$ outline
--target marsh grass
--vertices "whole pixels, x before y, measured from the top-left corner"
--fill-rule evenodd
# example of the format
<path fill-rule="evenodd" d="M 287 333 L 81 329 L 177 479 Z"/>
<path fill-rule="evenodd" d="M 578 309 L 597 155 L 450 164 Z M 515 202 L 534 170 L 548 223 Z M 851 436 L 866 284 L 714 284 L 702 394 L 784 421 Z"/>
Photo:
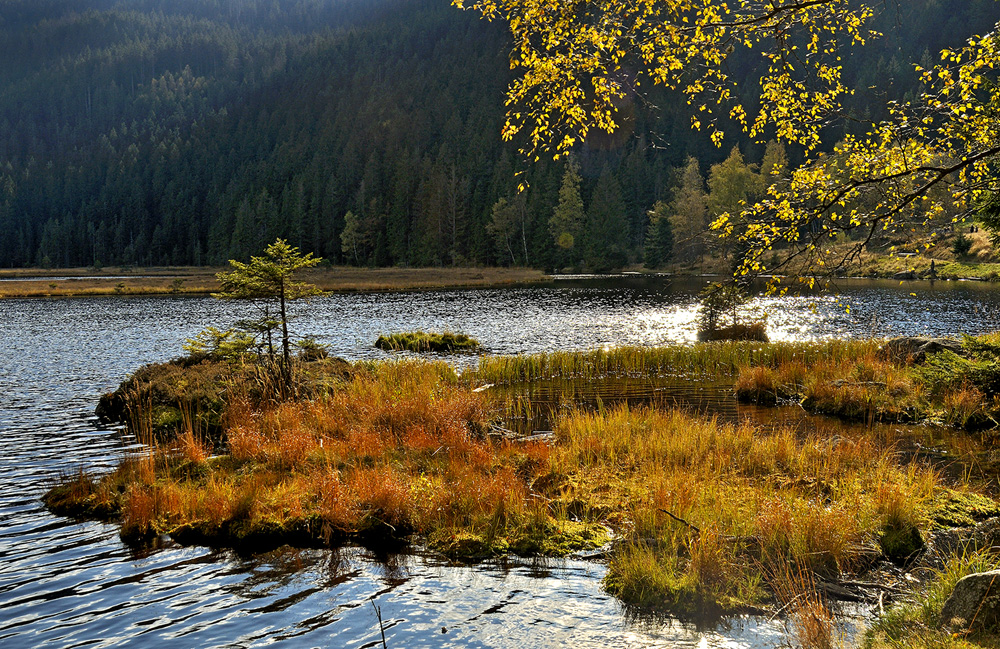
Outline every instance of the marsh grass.
<path fill-rule="evenodd" d="M 562 492 L 588 503 L 626 503 L 621 548 L 612 560 L 606 582 L 608 589 L 622 599 L 641 604 L 656 600 L 670 607 L 688 605 L 699 611 L 714 606 L 725 611 L 759 603 L 766 591 L 761 587 L 758 566 L 792 563 L 829 579 L 858 568 L 879 554 L 879 541 L 890 532 L 925 527 L 933 494 L 941 487 L 934 470 L 901 461 L 872 434 L 829 441 L 813 436 L 799 437 L 789 430 L 765 431 L 749 424 L 727 425 L 682 413 L 622 406 L 604 414 L 577 412 L 563 418 L 556 431 L 558 442 L 552 469 L 570 476 Z"/>
<path fill-rule="evenodd" d="M 182 541 L 255 550 L 283 543 L 322 545 L 354 540 L 374 546 L 418 540 L 448 555 L 469 558 L 514 552 L 527 555 L 561 555 L 616 540 L 604 586 L 624 601 L 686 614 L 743 610 L 773 601 L 777 589 L 764 578 L 761 566 L 790 566 L 828 580 L 864 568 L 879 557 L 906 558 L 932 521 L 943 497 L 972 491 L 968 486 L 948 484 L 929 466 L 906 459 L 891 439 L 873 429 L 842 430 L 837 436 L 725 423 L 699 415 L 645 406 L 559 407 L 552 441 L 491 434 L 505 407 L 530 418 L 531 406 L 498 391 L 472 389 L 485 382 L 523 381 L 527 377 L 590 377 L 734 371 L 746 362 L 769 370 L 771 384 L 816 391 L 836 376 L 849 377 L 844 386 L 906 383 L 904 370 L 879 360 L 876 343 L 831 342 L 808 345 L 720 343 L 654 350 L 634 348 L 574 354 L 549 354 L 516 359 L 486 358 L 477 369 L 460 375 L 448 364 L 423 360 L 359 363 L 335 371 L 320 361 L 293 398 L 278 398 L 269 373 L 235 372 L 224 383 L 225 407 L 219 418 L 227 442 L 219 455 L 212 455 L 194 412 L 181 413 L 177 436 L 165 440 L 155 434 L 155 402 L 149 391 L 138 390 L 129 405 L 134 433 L 145 445 L 126 455 L 117 470 L 101 478 L 73 474 L 45 497 L 52 509 L 119 521 L 124 539 L 139 542 L 161 533 Z"/>
<path fill-rule="evenodd" d="M 846 645 L 843 638 L 838 636 L 833 612 L 827 599 L 818 587 L 811 571 L 807 567 L 782 562 L 761 567 L 767 576 L 767 582 L 781 607 L 788 633 L 794 644 L 802 649 L 832 649 Z"/>
<path fill-rule="evenodd" d="M 485 356 L 480 359 L 478 367 L 472 374 L 481 381 L 497 384 L 512 384 L 547 379 L 599 379 L 610 376 L 649 377 L 722 377 L 736 375 L 741 368 L 758 366 L 777 367 L 783 363 L 797 362 L 807 366 L 822 360 L 845 361 L 875 350 L 878 344 L 870 341 L 848 341 L 833 340 L 814 343 L 762 343 L 739 341 L 725 341 L 658 347 L 623 347 L 582 352 L 552 352 L 523 356 Z"/>
<path fill-rule="evenodd" d="M 116 471 L 97 480 L 81 475 L 67 481 L 49 501 L 87 502 L 87 510 L 117 516 L 124 539 L 136 542 L 164 532 L 180 539 L 252 549 L 282 542 L 318 544 L 353 538 L 371 544 L 398 543 L 418 534 L 447 553 L 481 556 L 514 550 L 532 554 L 559 554 L 604 543 L 608 533 L 597 523 L 574 522 L 529 487 L 547 467 L 552 448 L 543 442 L 492 442 L 485 434 L 493 413 L 486 396 L 462 386 L 453 369 L 446 364 L 409 361 L 358 368 L 354 377 L 313 398 L 282 402 L 261 400 L 254 385 L 243 380 L 228 385 L 225 421 L 228 454 L 212 457 L 208 445 L 192 428 L 167 441 L 156 437 L 141 398 L 131 419 L 134 431 L 147 445 L 126 457 Z"/>
<path fill-rule="evenodd" d="M 403 332 L 379 336 L 375 343 L 376 348 L 389 351 L 408 351 L 420 353 L 433 352 L 448 352 L 465 351 L 470 352 L 478 350 L 480 345 L 477 340 L 465 334 L 449 332 L 430 332 L 417 331 L 413 332 Z"/>
<path fill-rule="evenodd" d="M 922 366 L 897 362 L 888 357 L 875 341 L 853 348 L 849 354 L 832 353 L 822 356 L 779 358 L 773 364 L 755 359 L 739 367 L 734 387 L 738 400 L 769 405 L 780 399 L 794 399 L 813 412 L 832 415 L 848 420 L 867 422 L 909 422 L 928 419 L 971 431 L 995 428 L 1000 420 L 1000 347 L 994 334 L 977 337 L 966 337 L 964 346 L 969 357 L 961 357 L 949 351 L 929 355 Z"/>

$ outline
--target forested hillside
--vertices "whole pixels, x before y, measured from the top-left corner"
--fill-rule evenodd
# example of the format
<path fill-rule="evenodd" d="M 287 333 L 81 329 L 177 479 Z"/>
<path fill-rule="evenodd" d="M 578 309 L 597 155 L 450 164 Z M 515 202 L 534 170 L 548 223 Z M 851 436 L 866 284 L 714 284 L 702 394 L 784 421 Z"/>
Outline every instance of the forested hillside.
<path fill-rule="evenodd" d="M 691 207 L 706 214 L 760 186 L 764 146 L 736 139 L 717 149 L 689 129 L 685 110 L 662 91 L 625 107 L 625 127 L 615 136 L 595 137 L 578 151 L 573 167 L 544 161 L 529 165 L 518 156 L 516 144 L 500 142 L 504 92 L 511 78 L 504 29 L 452 8 L 446 0 L 2 0 L 0 10 L 0 266 L 215 264 L 254 253 L 278 236 L 337 263 L 388 265 L 514 264 L 608 268 L 648 258 L 660 263 L 669 245 L 681 229 L 698 230 L 704 219 L 690 222 Z M 854 100 L 857 114 L 876 115 L 886 98 L 903 97 L 915 89 L 910 61 L 919 61 L 975 32 L 987 32 L 1000 17 L 1000 3 L 984 0 L 912 0 L 882 14 L 879 26 L 888 36 L 846 60 L 847 72 L 863 90 Z M 517 196 L 515 173 L 525 169 L 530 190 Z M 675 229 L 652 227 L 666 218 Z"/>

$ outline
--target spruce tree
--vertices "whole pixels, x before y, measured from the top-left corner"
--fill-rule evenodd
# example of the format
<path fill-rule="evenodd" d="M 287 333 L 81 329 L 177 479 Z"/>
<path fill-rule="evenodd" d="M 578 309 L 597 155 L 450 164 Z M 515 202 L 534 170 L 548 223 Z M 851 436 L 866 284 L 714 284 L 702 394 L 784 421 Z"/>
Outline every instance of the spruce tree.
<path fill-rule="evenodd" d="M 583 230 L 585 215 L 580 189 L 579 166 L 574 159 L 570 158 L 566 166 L 559 192 L 559 199 L 552 216 L 549 220 L 549 230 L 557 247 L 557 259 L 564 264 L 579 256 L 578 244 Z"/>
<path fill-rule="evenodd" d="M 654 269 L 663 266 L 672 259 L 674 242 L 668 204 L 658 200 L 649 212 L 649 222 L 644 249 L 644 265 L 648 268 Z"/>

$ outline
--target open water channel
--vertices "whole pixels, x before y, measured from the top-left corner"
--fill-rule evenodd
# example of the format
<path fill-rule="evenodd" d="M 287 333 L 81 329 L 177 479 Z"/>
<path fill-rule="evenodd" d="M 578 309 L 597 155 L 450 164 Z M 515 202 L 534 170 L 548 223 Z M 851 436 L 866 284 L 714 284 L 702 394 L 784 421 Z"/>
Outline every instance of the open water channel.
<path fill-rule="evenodd" d="M 178 356 L 182 342 L 208 325 L 227 326 L 241 316 L 241 305 L 199 297 L 115 297 L 0 300 L 0 647 L 40 647 L 381 647 L 382 643 L 371 600 L 381 607 L 388 647 L 604 648 L 609 647 L 774 647 L 785 642 L 781 623 L 749 618 L 708 629 L 630 614 L 600 588 L 604 564 L 584 560 L 502 561 L 460 567 L 426 554 L 377 557 L 358 547 L 331 551 L 286 549 L 251 557 L 199 547 L 168 546 L 136 554 L 121 543 L 113 526 L 52 517 L 38 500 L 54 479 L 81 466 L 92 472 L 112 467 L 122 454 L 119 432 L 102 428 L 92 413 L 98 399 L 141 365 Z M 297 306 L 296 332 L 330 344 L 332 353 L 350 359 L 384 357 L 371 346 L 378 334 L 414 329 L 462 331 L 476 337 L 493 353 L 527 353 L 550 350 L 688 342 L 694 339 L 695 297 L 704 281 L 620 277 L 563 279 L 544 285 L 503 289 L 335 295 Z M 1000 289 L 974 283 L 857 282 L 840 285 L 841 296 L 760 300 L 773 340 L 907 334 L 979 333 L 1000 328 Z"/>

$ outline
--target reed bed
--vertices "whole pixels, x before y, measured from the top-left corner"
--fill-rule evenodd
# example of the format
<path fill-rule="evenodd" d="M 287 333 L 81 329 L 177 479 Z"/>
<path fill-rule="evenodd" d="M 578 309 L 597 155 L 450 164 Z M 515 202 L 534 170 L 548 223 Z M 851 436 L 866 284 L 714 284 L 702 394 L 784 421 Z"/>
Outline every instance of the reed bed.
<path fill-rule="evenodd" d="M 856 382 L 904 381 L 878 360 L 875 343 L 830 342 L 811 345 L 714 344 L 652 350 L 635 348 L 586 353 L 489 360 L 473 373 L 459 376 L 449 364 L 420 360 L 357 363 L 333 379 L 317 369 L 322 381 L 288 399 L 269 398 L 268 373 L 238 372 L 223 387 L 225 454 L 214 455 L 193 412 L 182 413 L 176 438 L 156 437 L 155 409 L 149 391 L 136 391 L 129 424 L 147 446 L 125 456 L 117 470 L 103 477 L 72 474 L 45 496 L 48 506 L 58 512 L 119 521 L 123 538 L 137 543 L 165 533 L 180 541 L 257 550 L 278 544 L 327 545 L 353 540 L 376 546 L 416 540 L 451 556 L 480 557 L 497 554 L 560 555 L 616 540 L 604 586 L 623 601 L 685 613 L 736 611 L 775 600 L 779 589 L 765 577 L 788 564 L 824 580 L 863 570 L 882 558 L 903 562 L 921 547 L 923 534 L 947 505 L 949 521 L 962 516 L 962 496 L 977 491 L 966 484 L 951 484 L 927 465 L 904 459 L 891 440 L 874 430 L 859 429 L 836 436 L 727 424 L 696 414 L 650 407 L 559 408 L 553 439 L 516 437 L 496 426 L 504 408 L 516 408 L 515 416 L 532 417 L 531 404 L 472 388 L 486 379 L 520 381 L 526 376 L 607 376 L 615 373 L 694 371 L 754 363 L 772 373 L 773 384 L 793 383 L 802 389 L 850 369 Z M 970 508 L 997 504 L 977 493 Z M 822 622 L 822 602 L 815 600 L 809 609 Z M 822 641 L 822 626 L 801 630 Z"/>
<path fill-rule="evenodd" d="M 470 375 L 483 382 L 498 384 L 512 384 L 549 379 L 598 379 L 609 376 L 652 377 L 671 376 L 732 376 L 745 367 L 776 367 L 783 363 L 795 361 L 808 365 L 820 361 L 842 361 L 869 353 L 878 347 L 878 342 L 829 340 L 821 342 L 762 343 L 739 341 L 725 341 L 658 347 L 626 347 L 578 352 L 552 352 L 519 356 L 484 356 Z"/>
<path fill-rule="evenodd" d="M 731 426 L 681 413 L 622 406 L 605 414 L 576 412 L 561 421 L 556 432 L 559 452 L 553 455 L 553 470 L 567 475 L 575 498 L 587 503 L 626 503 L 623 546 L 611 563 L 606 583 L 610 591 L 627 601 L 667 603 L 673 610 L 691 607 L 687 612 L 752 604 L 766 594 L 760 582 L 761 566 L 780 566 L 791 562 L 828 579 L 858 569 L 884 553 L 881 544 L 884 538 L 904 536 L 927 526 L 934 494 L 942 488 L 939 479 L 932 469 L 901 461 L 872 434 L 850 439 L 799 438 L 790 431 L 766 432 L 748 424 Z"/>

